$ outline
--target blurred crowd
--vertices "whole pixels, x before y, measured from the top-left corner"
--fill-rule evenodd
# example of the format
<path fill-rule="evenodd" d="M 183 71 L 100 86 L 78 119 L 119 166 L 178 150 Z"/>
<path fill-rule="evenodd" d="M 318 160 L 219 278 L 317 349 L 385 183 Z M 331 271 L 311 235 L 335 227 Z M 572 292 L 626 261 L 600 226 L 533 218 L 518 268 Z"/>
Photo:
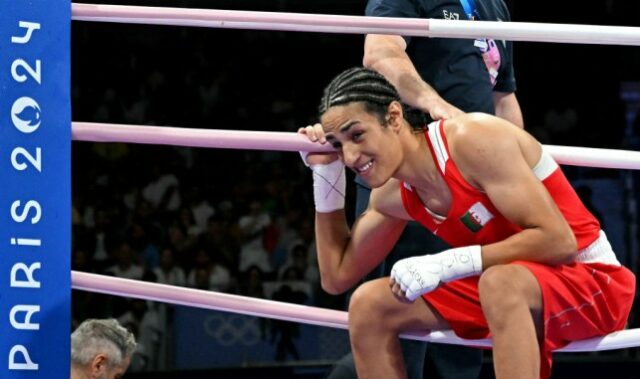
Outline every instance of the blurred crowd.
<path fill-rule="evenodd" d="M 277 291 L 285 284 L 304 294 L 304 303 L 317 304 L 319 295 L 319 278 L 313 240 L 313 208 L 308 197 L 308 174 L 296 155 L 285 160 L 285 154 L 199 151 L 167 147 L 132 147 L 125 145 L 84 144 L 73 148 L 90 162 L 85 171 L 75 176 L 73 200 L 73 238 L 72 269 L 126 278 L 264 298 L 283 295 Z M 166 308 L 141 301 L 131 301 L 74 291 L 72 309 L 74 321 L 79 322 L 88 317 L 114 316 L 140 333 L 138 338 L 142 347 L 160 348 L 161 338 L 169 328 Z M 105 153 L 105 146 L 115 157 Z"/>

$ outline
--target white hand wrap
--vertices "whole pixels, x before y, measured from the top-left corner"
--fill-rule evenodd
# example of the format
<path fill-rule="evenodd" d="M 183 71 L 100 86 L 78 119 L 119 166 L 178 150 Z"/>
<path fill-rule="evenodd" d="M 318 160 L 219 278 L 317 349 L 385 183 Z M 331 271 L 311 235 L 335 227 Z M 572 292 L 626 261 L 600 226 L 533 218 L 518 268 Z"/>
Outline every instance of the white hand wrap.
<path fill-rule="evenodd" d="M 394 264 L 391 273 L 391 279 L 400 285 L 408 300 L 413 301 L 420 296 L 437 288 L 440 284 L 467 277 L 481 274 L 482 268 L 481 246 L 477 245 L 449 249 L 437 254 L 413 257 L 400 260 Z"/>
<path fill-rule="evenodd" d="M 315 164 L 311 165 L 307 164 L 306 159 L 307 152 L 301 152 L 303 161 L 313 172 L 313 185 L 315 208 L 318 213 L 327 213 L 344 208 L 346 188 L 346 182 L 345 167 L 340 158 L 326 165 Z"/>

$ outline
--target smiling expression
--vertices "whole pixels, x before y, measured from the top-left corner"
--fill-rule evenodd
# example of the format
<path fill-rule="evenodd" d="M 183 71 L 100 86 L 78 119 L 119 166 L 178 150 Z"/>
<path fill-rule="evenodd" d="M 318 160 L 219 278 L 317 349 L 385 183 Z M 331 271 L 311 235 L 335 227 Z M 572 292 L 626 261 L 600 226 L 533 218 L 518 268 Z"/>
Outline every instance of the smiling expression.
<path fill-rule="evenodd" d="M 379 187 L 388 181 L 396 172 L 402 161 L 402 151 L 396 131 L 395 122 L 387 122 L 387 125 L 383 125 L 375 114 L 366 111 L 363 103 L 349 103 L 349 104 L 330 107 L 321 117 L 321 122 L 325 131 L 327 141 L 335 147 L 345 165 L 350 168 L 366 181 L 373 188 Z"/>

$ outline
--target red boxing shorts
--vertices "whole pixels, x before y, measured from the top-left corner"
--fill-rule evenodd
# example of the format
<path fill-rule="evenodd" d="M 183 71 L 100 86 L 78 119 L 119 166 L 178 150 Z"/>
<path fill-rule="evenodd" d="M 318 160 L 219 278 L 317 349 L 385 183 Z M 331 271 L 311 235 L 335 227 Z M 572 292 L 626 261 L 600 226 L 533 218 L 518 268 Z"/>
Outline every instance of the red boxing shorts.
<path fill-rule="evenodd" d="M 550 266 L 532 262 L 518 261 L 511 263 L 524 266 L 532 272 L 541 287 L 544 307 L 544 343 L 540 345 L 541 359 L 541 379 L 549 378 L 551 371 L 551 352 L 573 341 L 604 335 L 624 328 L 631 308 L 635 293 L 635 275 L 623 266 L 593 262 L 585 263 L 579 262 L 568 265 Z M 423 296 L 449 323 L 452 329 L 459 337 L 467 339 L 478 339 L 490 337 L 490 332 L 481 308 L 478 292 L 478 277 L 471 277 L 445 284 L 434 291 Z"/>

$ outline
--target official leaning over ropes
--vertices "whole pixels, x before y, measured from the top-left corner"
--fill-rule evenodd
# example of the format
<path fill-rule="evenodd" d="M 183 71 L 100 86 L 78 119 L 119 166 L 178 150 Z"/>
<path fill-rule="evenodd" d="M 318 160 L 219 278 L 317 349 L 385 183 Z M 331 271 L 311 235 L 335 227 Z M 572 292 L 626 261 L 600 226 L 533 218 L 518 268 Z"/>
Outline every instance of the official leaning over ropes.
<path fill-rule="evenodd" d="M 353 68 L 338 75 L 326 88 L 320 104 L 320 123 L 299 130 L 312 141 L 331 144 L 337 152 L 329 154 L 311 153 L 302 155 L 313 171 L 316 212 L 316 239 L 322 286 L 328 292 L 337 294 L 348 290 L 387 256 L 409 220 L 415 220 L 453 246 L 437 254 L 411 257 L 396 262 L 389 277 L 366 282 L 356 289 L 349 304 L 349 334 L 359 378 L 406 378 L 398 337 L 402 332 L 450 328 L 459 336 L 466 339 L 493 338 L 494 370 L 498 379 L 514 378 L 529 379 L 550 377 L 551 351 L 576 340 L 605 335 L 625 327 L 635 293 L 635 276 L 619 263 L 596 218 L 587 211 L 556 162 L 530 134 L 505 120 L 482 113 L 465 114 L 426 125 L 422 113 L 406 112 L 394 87 L 382 75 L 364 68 Z M 369 206 L 349 229 L 344 212 L 345 167 L 351 169 L 373 189 Z"/>

